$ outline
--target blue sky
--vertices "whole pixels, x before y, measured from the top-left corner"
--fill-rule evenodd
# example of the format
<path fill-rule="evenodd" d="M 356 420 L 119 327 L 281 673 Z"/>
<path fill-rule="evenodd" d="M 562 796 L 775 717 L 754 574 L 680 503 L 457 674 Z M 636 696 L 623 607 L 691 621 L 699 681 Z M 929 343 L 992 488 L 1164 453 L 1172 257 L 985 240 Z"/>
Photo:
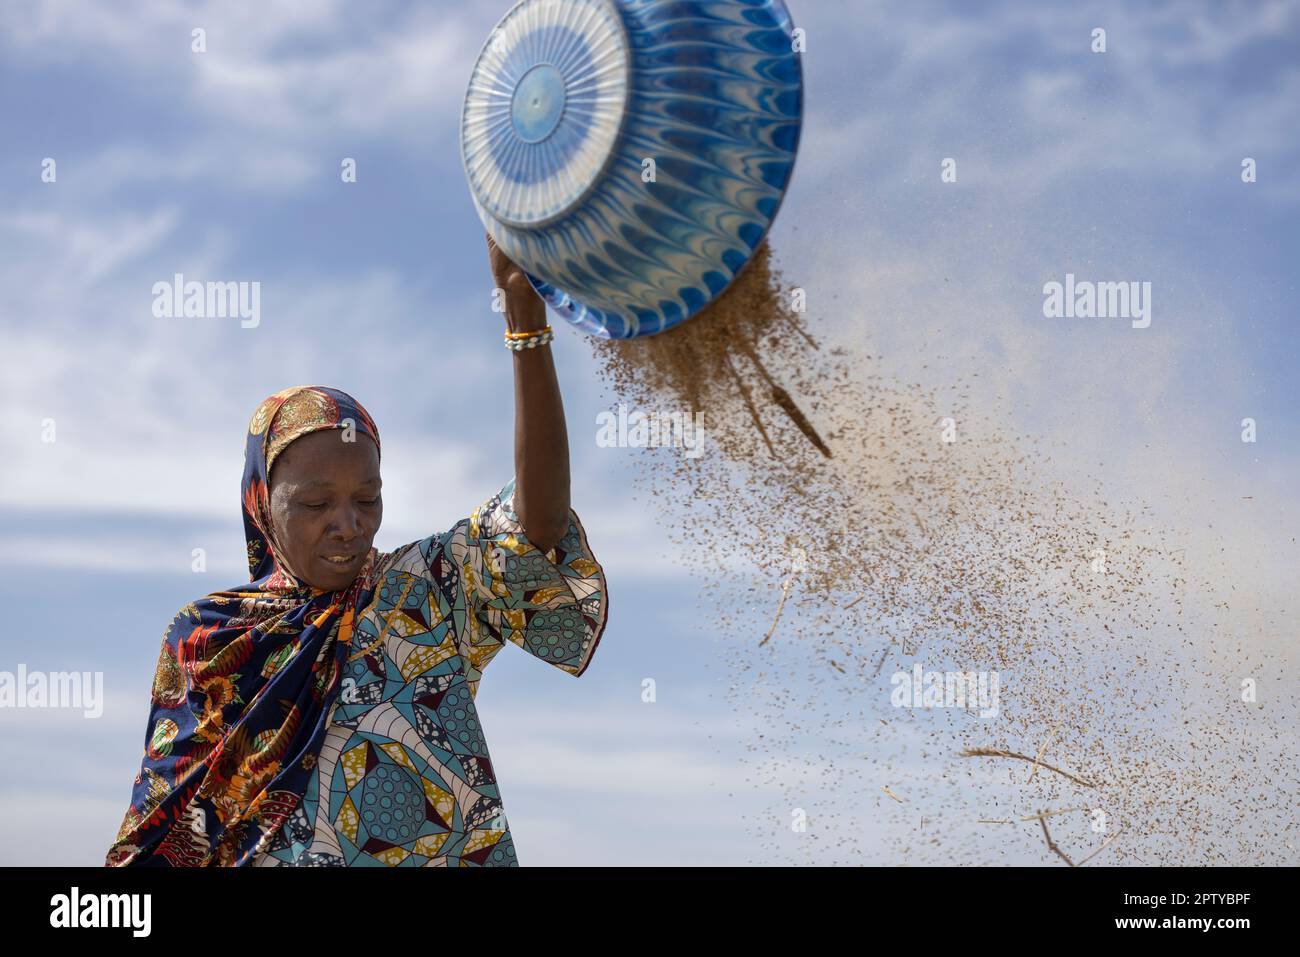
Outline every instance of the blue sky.
<path fill-rule="evenodd" d="M 512 476 L 512 371 L 492 311 L 483 236 L 460 168 L 456 122 L 471 63 L 504 3 L 316 3 L 37 2 L 0 9 L 0 301 L 6 469 L 0 484 L 0 590 L 11 617 L 0 642 L 0 667 L 104 671 L 105 716 L 0 711 L 0 863 L 99 863 L 125 810 L 144 735 L 149 681 L 163 627 L 184 601 L 241 579 L 242 536 L 237 499 L 244 425 L 259 399 L 287 385 L 316 381 L 349 390 L 374 414 L 385 440 L 385 549 L 446 529 Z M 946 4 L 792 0 L 791 14 L 806 31 L 807 114 L 799 162 L 772 241 L 787 277 L 808 289 L 810 322 L 827 338 L 870 348 L 899 379 L 940 389 L 978 370 L 983 409 L 1014 428 L 1062 443 L 1057 468 L 1143 500 L 1188 534 L 1213 513 L 1229 531 L 1227 568 L 1274 610 L 1294 601 L 1297 428 L 1296 262 L 1300 262 L 1300 8 L 1295 4 Z M 649 506 L 629 493 L 639 451 L 596 446 L 596 414 L 619 400 L 601 387 L 586 342 L 563 328 L 554 344 L 573 454 L 573 501 L 610 581 L 610 623 L 593 666 L 579 681 L 508 649 L 492 664 L 477 699 L 523 863 L 762 863 L 796 782 L 757 784 L 744 754 L 762 727 L 719 693 L 729 673 L 699 590 Z M 1153 282 L 1152 327 L 1044 319 L 1041 286 L 1064 275 Z M 153 318 L 151 287 L 174 275 L 262 284 L 262 324 Z M 863 846 L 881 847 L 895 821 L 864 823 Z M 1244 416 L 1258 420 L 1260 442 L 1239 442 Z M 940 182 L 942 158 L 957 158 L 958 183 Z M 836 861 L 833 850 L 793 850 L 799 860 Z M 340 182 L 341 158 L 357 159 L 357 183 Z M 209 555 L 206 576 L 189 571 L 193 547 Z M 192 27 L 207 29 L 207 53 L 190 52 Z M 1089 51 L 1093 27 L 1107 29 L 1107 53 Z M 643 678 L 657 680 L 658 703 L 641 703 Z M 1241 182 L 1242 158 L 1257 160 L 1258 182 Z M 41 182 L 43 158 L 57 160 L 57 183 Z M 53 418 L 58 441 L 40 442 L 41 421 Z"/>

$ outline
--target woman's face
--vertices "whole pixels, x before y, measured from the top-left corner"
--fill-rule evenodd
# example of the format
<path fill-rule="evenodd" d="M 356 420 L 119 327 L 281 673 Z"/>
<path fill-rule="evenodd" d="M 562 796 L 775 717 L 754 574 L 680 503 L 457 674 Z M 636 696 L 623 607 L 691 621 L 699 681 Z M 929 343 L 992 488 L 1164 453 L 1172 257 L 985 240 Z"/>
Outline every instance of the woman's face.
<path fill-rule="evenodd" d="M 382 521 L 382 508 L 378 450 L 372 439 L 360 433 L 351 433 L 353 441 L 344 441 L 349 431 L 330 429 L 311 433 L 292 442 L 276 457 L 270 478 L 270 510 L 275 533 L 291 569 L 309 586 L 330 591 L 346 590 L 360 570 Z"/>

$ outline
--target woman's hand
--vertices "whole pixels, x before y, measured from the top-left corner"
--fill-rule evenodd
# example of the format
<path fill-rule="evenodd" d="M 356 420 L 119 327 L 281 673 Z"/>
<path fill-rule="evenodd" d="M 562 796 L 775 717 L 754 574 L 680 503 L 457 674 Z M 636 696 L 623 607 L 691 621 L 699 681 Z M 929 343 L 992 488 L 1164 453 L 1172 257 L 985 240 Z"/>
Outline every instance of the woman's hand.
<path fill-rule="evenodd" d="M 502 291 L 507 324 L 511 331 L 519 332 L 540 329 L 546 325 L 545 304 L 529 281 L 523 270 L 517 265 L 498 247 L 490 234 L 486 234 L 490 264 L 495 286 Z"/>

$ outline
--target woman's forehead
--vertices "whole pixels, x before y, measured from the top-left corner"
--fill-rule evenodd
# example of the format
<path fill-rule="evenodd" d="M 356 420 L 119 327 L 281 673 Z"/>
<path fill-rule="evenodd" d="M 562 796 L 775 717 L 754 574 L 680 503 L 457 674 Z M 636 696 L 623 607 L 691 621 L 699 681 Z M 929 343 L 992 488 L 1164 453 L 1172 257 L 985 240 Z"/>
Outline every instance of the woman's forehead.
<path fill-rule="evenodd" d="M 379 458 L 377 445 L 368 435 L 335 428 L 316 431 L 299 437 L 285 447 L 271 468 L 275 478 L 298 477 L 327 480 L 333 470 L 344 470 L 361 475 L 365 482 L 379 477 Z"/>

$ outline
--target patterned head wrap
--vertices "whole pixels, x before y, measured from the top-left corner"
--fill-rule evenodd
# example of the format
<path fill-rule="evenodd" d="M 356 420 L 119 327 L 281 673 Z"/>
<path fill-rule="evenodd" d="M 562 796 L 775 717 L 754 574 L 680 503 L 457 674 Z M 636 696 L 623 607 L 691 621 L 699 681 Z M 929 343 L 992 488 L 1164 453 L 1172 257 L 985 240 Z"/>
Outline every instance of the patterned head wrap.
<path fill-rule="evenodd" d="M 242 500 L 251 583 L 208 595 L 182 608 L 165 632 L 154 678 L 142 765 L 133 785 L 131 804 L 106 859 L 106 866 L 150 866 L 245 865 L 269 842 L 303 798 L 329 719 L 358 611 L 373 598 L 376 551 L 372 549 L 353 583 L 343 592 L 327 592 L 308 586 L 281 564 L 269 512 L 269 474 L 276 459 L 293 440 L 322 429 L 349 429 L 368 435 L 379 445 L 378 429 L 365 409 L 347 394 L 327 387 L 299 386 L 264 399 L 251 419 L 246 439 Z"/>
<path fill-rule="evenodd" d="M 245 466 L 242 484 L 243 513 L 251 581 L 272 575 L 268 583 L 270 590 L 291 591 L 306 587 L 284 563 L 283 550 L 275 547 L 273 526 L 270 517 L 269 478 L 276 459 L 291 442 L 308 434 L 325 429 L 345 429 L 345 439 L 358 433 L 368 435 L 380 449 L 378 430 L 371 417 L 357 401 L 345 393 L 328 387 L 300 386 L 276 392 L 260 404 L 250 420 L 245 447 Z"/>

